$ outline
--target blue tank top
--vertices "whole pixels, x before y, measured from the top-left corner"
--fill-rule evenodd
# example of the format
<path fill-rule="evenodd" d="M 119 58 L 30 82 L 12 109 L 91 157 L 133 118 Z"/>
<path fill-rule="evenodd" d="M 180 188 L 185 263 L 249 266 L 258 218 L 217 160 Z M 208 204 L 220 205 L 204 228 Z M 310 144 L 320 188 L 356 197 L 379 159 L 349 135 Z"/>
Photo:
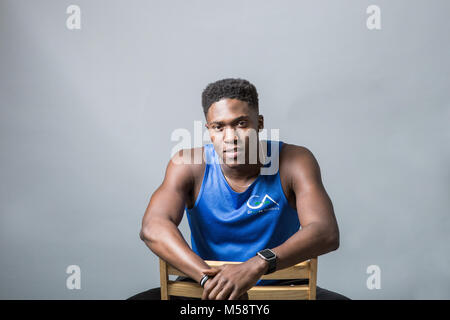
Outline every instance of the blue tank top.
<path fill-rule="evenodd" d="M 204 260 L 233 261 L 245 261 L 255 256 L 258 251 L 268 248 L 273 248 L 280 245 L 299 230 L 300 226 L 297 211 L 290 206 L 282 189 L 279 171 L 271 175 L 259 175 L 255 181 L 243 192 L 237 192 L 232 189 L 223 175 L 218 156 L 212 144 L 204 145 L 205 161 L 205 169 L 202 184 L 194 206 L 190 209 L 185 207 L 191 232 L 191 242 L 192 250 Z M 267 157 L 271 156 L 271 143 L 279 143 L 278 153 L 280 152 L 283 142 L 267 140 Z M 274 281 L 260 281 L 256 284 L 268 284 Z M 269 166 L 270 162 L 263 166 Z"/>

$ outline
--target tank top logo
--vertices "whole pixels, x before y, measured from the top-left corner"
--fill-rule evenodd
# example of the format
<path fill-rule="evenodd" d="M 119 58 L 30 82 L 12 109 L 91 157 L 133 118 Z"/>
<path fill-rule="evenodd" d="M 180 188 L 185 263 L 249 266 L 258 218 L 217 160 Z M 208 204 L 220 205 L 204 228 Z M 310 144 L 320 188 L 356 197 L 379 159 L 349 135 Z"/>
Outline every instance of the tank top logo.
<path fill-rule="evenodd" d="M 273 210 L 279 210 L 279 204 L 274 200 L 267 194 L 265 194 L 265 196 L 261 199 L 263 200 L 256 199 L 261 197 L 257 195 L 253 195 L 248 199 L 247 203 L 247 207 L 253 210 L 247 210 L 247 214 L 266 212 L 264 211 Z"/>

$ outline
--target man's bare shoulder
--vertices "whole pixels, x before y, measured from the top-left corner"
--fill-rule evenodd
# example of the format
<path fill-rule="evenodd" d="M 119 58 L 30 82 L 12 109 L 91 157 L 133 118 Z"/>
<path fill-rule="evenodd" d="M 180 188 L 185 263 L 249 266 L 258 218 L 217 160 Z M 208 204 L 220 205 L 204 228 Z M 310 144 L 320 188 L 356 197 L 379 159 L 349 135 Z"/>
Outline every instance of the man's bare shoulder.
<path fill-rule="evenodd" d="M 287 165 L 288 164 L 296 163 L 310 160 L 315 157 L 314 156 L 310 150 L 306 147 L 293 144 L 285 143 L 283 143 L 282 149 L 280 153 L 280 163 L 283 162 Z"/>
<path fill-rule="evenodd" d="M 180 175 L 180 178 L 188 176 L 192 179 L 196 179 L 203 172 L 205 164 L 204 153 L 204 147 L 189 148 L 185 148 L 180 150 L 174 154 L 170 161 L 169 166 L 177 168 L 174 172 L 175 175 Z"/>
<path fill-rule="evenodd" d="M 296 182 L 305 181 L 308 177 L 320 175 L 320 170 L 316 159 L 312 152 L 306 147 L 293 144 L 284 143 L 280 155 L 280 173 L 288 182 L 288 187 L 291 189 Z"/>

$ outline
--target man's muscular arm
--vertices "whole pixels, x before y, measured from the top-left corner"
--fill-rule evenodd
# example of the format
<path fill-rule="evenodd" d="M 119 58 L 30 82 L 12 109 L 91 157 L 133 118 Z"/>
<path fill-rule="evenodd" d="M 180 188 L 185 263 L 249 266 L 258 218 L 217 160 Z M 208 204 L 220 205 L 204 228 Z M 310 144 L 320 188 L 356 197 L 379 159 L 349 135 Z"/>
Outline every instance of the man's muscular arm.
<path fill-rule="evenodd" d="M 190 165 L 183 162 L 183 149 L 173 156 L 167 167 L 164 180 L 160 187 L 153 193 L 143 218 L 140 237 L 151 250 L 161 258 L 196 281 L 200 281 L 204 270 L 211 269 L 199 256 L 194 253 L 185 240 L 178 228 L 183 216 L 186 201 L 189 194 L 193 187 L 193 174 Z"/>
<path fill-rule="evenodd" d="M 289 182 L 290 188 L 295 194 L 297 211 L 302 228 L 277 248 L 270 248 L 277 254 L 277 270 L 285 268 L 306 260 L 337 249 L 339 245 L 339 231 L 332 204 L 322 184 L 319 165 L 311 152 L 306 148 L 290 145 L 286 145 L 285 161 L 283 161 L 283 169 L 289 174 L 283 175 L 292 178 Z M 227 265 L 216 271 L 212 270 L 206 273 L 217 274 L 214 278 L 206 283 L 203 295 L 203 299 L 235 299 L 240 296 L 253 286 L 262 275 L 267 271 L 268 263 L 262 259 L 256 256 L 239 265 Z"/>
<path fill-rule="evenodd" d="M 287 164 L 288 171 L 291 178 L 290 185 L 296 199 L 296 207 L 298 215 L 302 228 L 281 245 L 271 249 L 277 254 L 277 270 L 285 268 L 306 260 L 338 249 L 339 245 L 339 231 L 332 203 L 322 183 L 319 165 L 313 155 L 307 148 L 289 145 L 290 149 Z"/>

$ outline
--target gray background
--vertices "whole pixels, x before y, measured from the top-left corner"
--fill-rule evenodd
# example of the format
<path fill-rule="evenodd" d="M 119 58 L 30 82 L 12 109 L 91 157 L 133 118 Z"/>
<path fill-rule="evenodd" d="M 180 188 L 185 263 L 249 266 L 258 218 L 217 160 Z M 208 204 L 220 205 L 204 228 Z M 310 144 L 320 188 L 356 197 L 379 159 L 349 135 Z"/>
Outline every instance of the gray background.
<path fill-rule="evenodd" d="M 227 77 L 243 77 L 257 85 L 266 128 L 280 128 L 280 140 L 308 147 L 319 161 L 325 186 L 333 202 L 341 233 L 340 249 L 319 257 L 318 285 L 356 299 L 450 299 L 449 137 L 450 99 L 449 86 L 450 56 L 448 11 L 449 1 L 192 1 L 0 1 L 0 82 L 1 108 L 0 209 L 1 213 L 0 256 L 0 299 L 123 299 L 159 284 L 157 259 L 138 237 L 141 219 L 153 191 L 160 185 L 174 144 L 169 135 L 177 128 L 193 129 L 194 120 L 204 120 L 200 104 L 201 90 L 210 82 Z M 382 30 L 368 31 L 366 7 L 372 3 L 381 7 Z M 66 29 L 66 9 L 71 3 L 81 6 L 81 30 Z M 66 267 L 73 264 L 81 267 L 81 290 L 66 289 Z M 367 267 L 374 264 L 381 268 L 381 290 L 370 290 L 366 287 Z M 185 218 L 180 227 L 187 238 L 190 234 Z"/>

